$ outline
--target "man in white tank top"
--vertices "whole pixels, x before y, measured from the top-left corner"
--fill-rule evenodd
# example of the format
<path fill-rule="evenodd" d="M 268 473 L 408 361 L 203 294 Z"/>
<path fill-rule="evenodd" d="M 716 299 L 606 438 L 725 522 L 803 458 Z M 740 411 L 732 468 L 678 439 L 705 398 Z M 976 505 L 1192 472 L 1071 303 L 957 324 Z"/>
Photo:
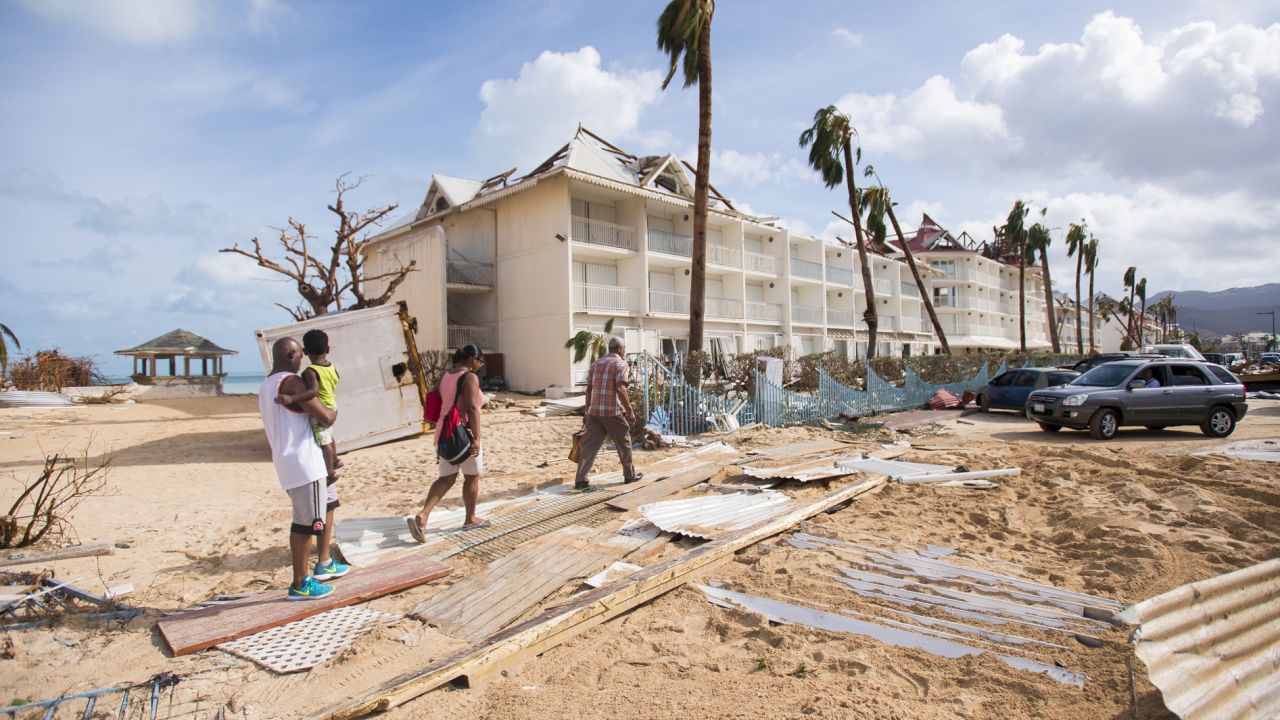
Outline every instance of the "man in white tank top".
<path fill-rule="evenodd" d="M 290 545 L 293 578 L 287 596 L 291 600 L 313 599 L 331 593 L 334 587 L 318 582 L 343 576 L 351 568 L 329 557 L 334 511 L 339 504 L 335 485 L 326 484 L 327 472 L 322 450 L 316 442 L 311 423 L 312 419 L 326 427 L 333 425 L 338 414 L 315 398 L 287 405 L 281 403 L 280 395 L 297 395 L 306 389 L 305 383 L 297 373 L 301 366 L 303 348 L 294 338 L 282 338 L 272 345 L 273 367 L 258 392 L 259 409 L 272 452 L 272 458 L 280 484 L 289 496 L 293 507 L 293 517 L 290 529 Z M 318 561 L 313 573 L 309 573 L 307 565 L 313 537 L 319 538 Z"/>

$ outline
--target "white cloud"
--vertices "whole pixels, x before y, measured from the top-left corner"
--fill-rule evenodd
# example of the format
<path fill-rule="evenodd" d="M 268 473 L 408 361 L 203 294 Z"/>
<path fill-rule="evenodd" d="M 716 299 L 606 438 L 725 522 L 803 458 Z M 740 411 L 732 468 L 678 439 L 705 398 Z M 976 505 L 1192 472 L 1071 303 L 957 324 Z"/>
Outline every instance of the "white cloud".
<path fill-rule="evenodd" d="M 52 21 L 78 27 L 125 43 L 144 46 L 176 43 L 185 40 L 194 33 L 202 18 L 202 9 L 198 0 L 17 0 L 28 11 Z"/>
<path fill-rule="evenodd" d="M 785 157 L 780 153 L 745 153 L 732 149 L 712 150 L 711 176 L 718 189 L 731 186 L 753 188 L 766 184 L 784 184 L 813 177 L 814 173 L 802 162 L 794 157 Z M 688 153 L 690 163 L 696 165 L 696 148 Z"/>
<path fill-rule="evenodd" d="M 642 112 L 658 99 L 662 76 L 659 70 L 611 70 L 602 67 L 600 54 L 593 47 L 587 46 L 575 52 L 561 53 L 546 50 L 533 61 L 524 63 L 516 79 L 489 79 L 481 85 L 480 96 L 485 105 L 472 135 L 477 153 L 488 162 L 515 164 L 527 170 L 569 140 L 579 123 L 615 143 L 635 142 L 644 150 L 667 138 L 644 134 L 638 124 Z"/>
<path fill-rule="evenodd" d="M 1001 108 L 997 105 L 958 97 L 950 80 L 940 75 L 929 78 L 920 88 L 904 96 L 849 94 L 835 104 L 848 115 L 859 132 L 864 155 L 891 154 L 914 160 L 930 157 L 949 157 L 966 152 L 975 144 L 986 146 L 1017 144 L 1006 126 Z"/>
<path fill-rule="evenodd" d="M 838 27 L 830 33 L 830 36 L 846 46 L 853 49 L 861 48 L 865 39 L 863 34 L 854 32 L 844 27 Z"/>

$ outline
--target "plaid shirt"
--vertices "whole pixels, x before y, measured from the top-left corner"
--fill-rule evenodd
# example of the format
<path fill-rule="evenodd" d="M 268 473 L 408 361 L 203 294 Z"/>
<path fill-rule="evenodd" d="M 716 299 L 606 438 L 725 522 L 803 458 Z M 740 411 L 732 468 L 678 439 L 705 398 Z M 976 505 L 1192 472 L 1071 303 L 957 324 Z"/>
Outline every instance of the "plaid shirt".
<path fill-rule="evenodd" d="M 593 364 L 590 369 L 588 382 L 590 387 L 586 413 L 589 415 L 605 417 L 622 415 L 622 408 L 617 396 L 617 388 L 629 384 L 629 368 L 625 361 L 617 355 L 610 353 Z"/>

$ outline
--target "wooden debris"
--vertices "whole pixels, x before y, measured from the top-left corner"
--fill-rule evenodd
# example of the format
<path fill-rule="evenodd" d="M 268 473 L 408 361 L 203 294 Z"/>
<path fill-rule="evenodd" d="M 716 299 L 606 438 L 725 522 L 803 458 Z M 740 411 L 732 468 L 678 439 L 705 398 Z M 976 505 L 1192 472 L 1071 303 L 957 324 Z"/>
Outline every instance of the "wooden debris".
<path fill-rule="evenodd" d="M 633 510 L 642 505 L 656 501 L 708 480 L 717 475 L 725 464 L 732 464 L 733 458 L 722 461 L 696 463 L 683 472 L 677 473 L 651 483 L 646 483 L 642 480 L 636 489 L 606 501 L 608 506 L 623 510 Z"/>
<path fill-rule="evenodd" d="M 8 554 L 0 557 L 0 567 L 4 567 L 74 558 L 114 554 L 115 542 L 108 540 L 96 543 L 76 545 L 47 551 L 21 551 Z"/>

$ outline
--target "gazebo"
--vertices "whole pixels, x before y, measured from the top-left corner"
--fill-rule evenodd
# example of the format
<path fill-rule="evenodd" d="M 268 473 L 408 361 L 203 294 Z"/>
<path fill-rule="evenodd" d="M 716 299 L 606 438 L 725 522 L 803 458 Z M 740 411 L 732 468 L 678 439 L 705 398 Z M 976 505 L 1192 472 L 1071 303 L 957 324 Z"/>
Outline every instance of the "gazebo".
<path fill-rule="evenodd" d="M 224 375 L 222 364 L 223 356 L 237 354 L 237 351 L 225 349 L 202 337 L 181 329 L 177 329 L 168 333 L 132 348 L 116 351 L 115 355 L 132 356 L 134 360 L 133 380 L 143 384 L 154 384 L 155 379 L 188 378 L 192 380 L 203 378 L 216 381 Z M 200 372 L 193 376 L 191 372 L 192 358 L 200 360 Z M 183 360 L 182 375 L 177 374 L 177 360 L 180 356 Z M 160 362 L 167 360 L 167 374 L 160 374 Z"/>

